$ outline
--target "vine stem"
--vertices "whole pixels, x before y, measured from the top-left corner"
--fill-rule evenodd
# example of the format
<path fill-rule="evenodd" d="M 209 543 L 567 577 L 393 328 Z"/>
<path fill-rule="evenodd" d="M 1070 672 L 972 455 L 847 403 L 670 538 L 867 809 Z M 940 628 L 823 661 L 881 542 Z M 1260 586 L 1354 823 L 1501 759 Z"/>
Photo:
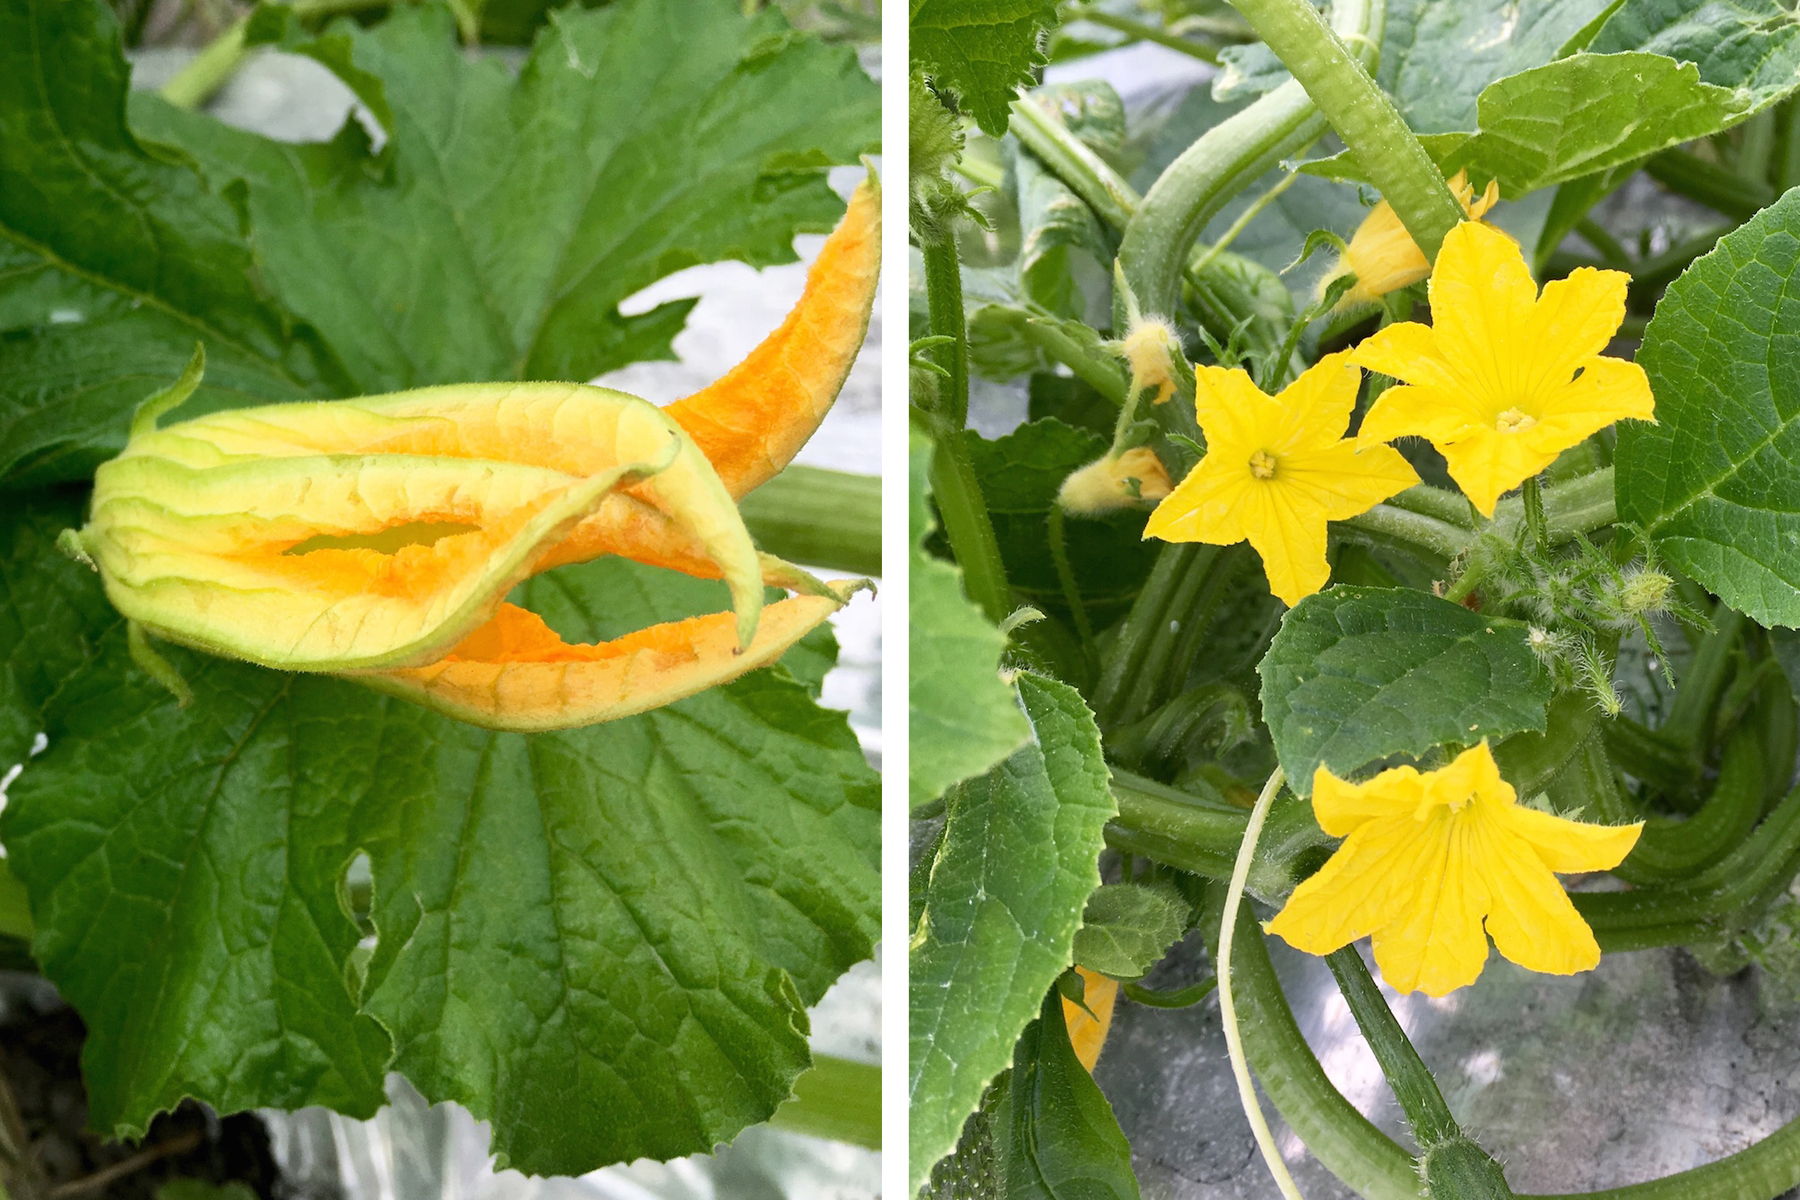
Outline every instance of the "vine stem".
<path fill-rule="evenodd" d="M 1231 977 L 1231 956 L 1237 918 L 1256 846 L 1273 800 L 1285 781 L 1283 769 L 1278 765 L 1268 778 L 1249 817 L 1228 886 L 1218 946 L 1217 981 L 1222 1024 L 1242 1106 L 1269 1171 L 1286 1200 L 1304 1200 L 1274 1144 L 1274 1140 L 1256 1096 L 1238 1024 Z"/>
<path fill-rule="evenodd" d="M 1353 154 L 1365 177 L 1381 192 L 1428 261 L 1434 260 L 1445 235 L 1463 219 L 1464 211 L 1450 192 L 1442 175 L 1393 104 L 1355 56 L 1351 54 L 1309 0 L 1232 0 L 1233 5 L 1288 69 Z"/>

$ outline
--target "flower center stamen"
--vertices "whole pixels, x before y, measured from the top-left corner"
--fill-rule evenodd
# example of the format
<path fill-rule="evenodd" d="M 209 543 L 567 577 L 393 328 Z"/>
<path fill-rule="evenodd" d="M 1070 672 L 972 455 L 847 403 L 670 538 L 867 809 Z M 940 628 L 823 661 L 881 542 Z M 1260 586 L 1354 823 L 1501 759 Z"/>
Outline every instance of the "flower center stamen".
<path fill-rule="evenodd" d="M 1517 407 L 1513 407 L 1499 414 L 1496 423 L 1497 432 L 1512 433 L 1522 432 L 1531 428 L 1538 422 L 1536 418 Z"/>
<path fill-rule="evenodd" d="M 1249 463 L 1250 471 L 1253 477 L 1260 480 L 1268 480 L 1275 477 L 1277 465 L 1277 458 L 1265 450 L 1259 450 L 1250 456 Z"/>

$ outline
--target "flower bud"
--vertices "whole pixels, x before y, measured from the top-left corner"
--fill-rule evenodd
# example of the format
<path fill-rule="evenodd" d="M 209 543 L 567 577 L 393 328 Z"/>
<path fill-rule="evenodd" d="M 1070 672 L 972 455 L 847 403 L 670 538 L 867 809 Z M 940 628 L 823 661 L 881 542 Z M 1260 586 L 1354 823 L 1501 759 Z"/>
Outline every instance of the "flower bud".
<path fill-rule="evenodd" d="M 1340 308 L 1377 301 L 1382 296 L 1423 279 L 1430 274 L 1431 266 L 1387 201 L 1383 200 L 1373 208 L 1358 227 L 1335 268 L 1320 281 L 1320 295 L 1334 278 L 1353 271 L 1358 280 L 1338 303 Z M 1491 181 L 1481 197 L 1476 198 L 1465 171 L 1459 171 L 1447 184 L 1470 220 L 1480 221 L 1498 200 L 1497 181 Z"/>
<path fill-rule="evenodd" d="M 1639 571 L 1627 576 L 1618 591 L 1618 602 L 1621 612 L 1632 616 L 1661 611 L 1665 605 L 1672 587 L 1672 581 L 1668 576 L 1652 571 Z"/>
<path fill-rule="evenodd" d="M 1162 499 L 1172 490 L 1172 482 L 1161 461 L 1149 446 L 1137 446 L 1116 456 L 1109 454 L 1070 474 L 1063 483 L 1058 494 L 1058 505 L 1069 515 L 1092 517 Z"/>
<path fill-rule="evenodd" d="M 1168 400 L 1176 391 L 1174 356 L 1171 348 L 1179 345 L 1176 333 L 1166 322 L 1153 318 L 1141 318 L 1133 323 L 1119 347 L 1131 370 L 1131 387 L 1134 395 L 1144 389 L 1153 387 L 1158 390 L 1153 402 L 1159 404 Z"/>

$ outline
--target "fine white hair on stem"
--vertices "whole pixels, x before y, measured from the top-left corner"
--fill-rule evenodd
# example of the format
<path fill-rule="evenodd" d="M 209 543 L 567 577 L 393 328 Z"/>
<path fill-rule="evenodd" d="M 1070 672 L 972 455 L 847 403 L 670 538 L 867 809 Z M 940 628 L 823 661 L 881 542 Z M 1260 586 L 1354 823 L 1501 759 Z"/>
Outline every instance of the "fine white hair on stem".
<path fill-rule="evenodd" d="M 1269 809 L 1285 781 L 1283 769 L 1278 765 L 1267 780 L 1251 813 L 1228 886 L 1218 944 L 1217 982 L 1222 1025 L 1241 1103 L 1262 1156 L 1285 1200 L 1304 1200 L 1277 1148 L 1257 1099 L 1238 1027 L 1230 973 L 1231 955 L 1237 914 L 1242 900 L 1252 859 Z"/>

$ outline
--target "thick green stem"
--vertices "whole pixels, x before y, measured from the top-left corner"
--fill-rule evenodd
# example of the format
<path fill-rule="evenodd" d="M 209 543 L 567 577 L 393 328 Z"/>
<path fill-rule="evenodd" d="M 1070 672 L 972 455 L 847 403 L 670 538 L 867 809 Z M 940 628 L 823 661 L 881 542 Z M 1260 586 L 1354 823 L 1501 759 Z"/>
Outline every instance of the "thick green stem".
<path fill-rule="evenodd" d="M 963 300 L 960 266 L 954 237 L 947 235 L 921 245 L 928 303 L 930 332 L 935 336 L 953 339 L 927 351 L 947 375 L 939 387 L 940 413 L 946 425 L 959 430 L 966 424 L 968 400 L 968 356 L 967 325 Z"/>
<path fill-rule="evenodd" d="M 824 1055 L 815 1055 L 812 1068 L 794 1080 L 794 1097 L 779 1108 L 769 1121 L 771 1126 L 879 1150 L 881 1146 L 881 1067 Z"/>
<path fill-rule="evenodd" d="M 1340 524 L 1386 539 L 1395 539 L 1409 543 L 1446 560 L 1455 558 L 1472 544 L 1474 536 L 1471 531 L 1435 517 L 1386 504 L 1381 504 Z"/>
<path fill-rule="evenodd" d="M 1220 880 L 1228 879 L 1248 818 L 1248 811 L 1195 781 L 1179 790 L 1113 767 L 1110 785 L 1118 805 L 1118 817 L 1105 829 L 1108 845 L 1182 870 Z M 1254 897 L 1275 900 L 1286 896 L 1332 841 L 1318 826 L 1309 802 L 1286 792 L 1273 806 L 1248 878 L 1248 889 Z"/>
<path fill-rule="evenodd" d="M 1126 17 L 1113 14 L 1098 8 L 1072 8 L 1064 11 L 1064 21 L 1081 20 L 1124 33 L 1135 39 L 1153 42 L 1213 65 L 1219 62 L 1219 48 L 1208 43 L 1194 41 L 1169 33 L 1160 27 Z"/>
<path fill-rule="evenodd" d="M 1209 220 L 1232 198 L 1281 161 L 1300 152 L 1323 134 L 1327 122 L 1300 81 L 1285 84 L 1209 130 L 1163 171 L 1125 227 L 1118 258 L 1128 280 L 1146 311 L 1172 313 L 1179 298 L 1179 283 L 1192 246 Z M 1379 45 L 1385 21 L 1385 0 L 1343 0 L 1333 5 L 1333 25 L 1371 61 Z M 1341 52 L 1342 46 L 1313 11 L 1314 19 Z M 1257 15 L 1241 5 L 1240 10 L 1256 25 Z"/>
<path fill-rule="evenodd" d="M 1577 533 L 1589 534 L 1613 524 L 1617 518 L 1613 467 L 1608 466 L 1543 489 L 1542 496 L 1547 538 L 1553 545 L 1570 541 Z M 1521 497 L 1510 497 L 1497 504 L 1493 521 L 1494 531 L 1504 537 L 1512 537 L 1524 517 L 1523 504 Z"/>
<path fill-rule="evenodd" d="M 1391 1011 L 1353 943 L 1326 956 L 1326 962 L 1353 1017 L 1387 1079 L 1421 1149 L 1429 1149 L 1463 1136 L 1437 1085 Z"/>
<path fill-rule="evenodd" d="M 1056 361 L 1070 368 L 1071 372 L 1116 405 L 1123 405 L 1129 395 L 1130 385 L 1116 358 L 1099 355 L 1064 332 L 1059 321 L 1027 318 L 1020 328 L 1021 335 Z"/>
<path fill-rule="evenodd" d="M 881 483 L 880 478 L 794 464 L 740 500 L 739 508 L 760 548 L 793 562 L 868 575 L 881 574 Z"/>
<path fill-rule="evenodd" d="M 1050 113 L 1038 98 L 1029 97 L 1013 102 L 1010 129 L 1014 136 L 1090 207 L 1103 223 L 1116 230 L 1124 229 L 1141 200 L 1135 189 Z"/>
<path fill-rule="evenodd" d="M 1153 645 L 1165 631 L 1169 621 L 1185 611 L 1206 572 L 1220 553 L 1219 547 L 1188 543 L 1163 546 L 1148 578 L 1135 600 L 1118 636 L 1105 659 L 1090 701 L 1103 728 L 1130 721 L 1151 707 L 1139 683 Z"/>
<path fill-rule="evenodd" d="M 1012 596 L 999 548 L 961 428 L 944 430 L 936 441 L 930 476 L 933 493 L 946 536 L 963 574 L 966 594 L 990 620 L 999 625 L 1013 610 Z"/>
<path fill-rule="evenodd" d="M 1292 73 L 1321 113 L 1353 153 L 1363 173 L 1388 202 L 1428 261 L 1434 260 L 1443 239 L 1465 215 L 1436 166 L 1390 100 L 1308 0 L 1232 0 L 1233 4 Z"/>
<path fill-rule="evenodd" d="M 1713 615 L 1713 629 L 1704 635 L 1679 680 L 1675 696 L 1659 732 L 1676 745 L 1692 749 L 1703 747 L 1710 732 L 1714 710 L 1728 681 L 1728 668 L 1735 648 L 1746 627 L 1746 617 L 1720 602 Z"/>
<path fill-rule="evenodd" d="M 1652 157 L 1644 164 L 1646 173 L 1670 189 L 1739 221 L 1747 220 L 1775 199 L 1774 191 L 1763 182 L 1747 180 L 1729 170 L 1711 163 L 1684 149 L 1672 148 Z"/>
<path fill-rule="evenodd" d="M 1421 483 L 1405 490 L 1384 502 L 1390 507 L 1434 518 L 1439 521 L 1466 530 L 1474 530 L 1473 514 L 1467 499 L 1458 493 Z"/>

